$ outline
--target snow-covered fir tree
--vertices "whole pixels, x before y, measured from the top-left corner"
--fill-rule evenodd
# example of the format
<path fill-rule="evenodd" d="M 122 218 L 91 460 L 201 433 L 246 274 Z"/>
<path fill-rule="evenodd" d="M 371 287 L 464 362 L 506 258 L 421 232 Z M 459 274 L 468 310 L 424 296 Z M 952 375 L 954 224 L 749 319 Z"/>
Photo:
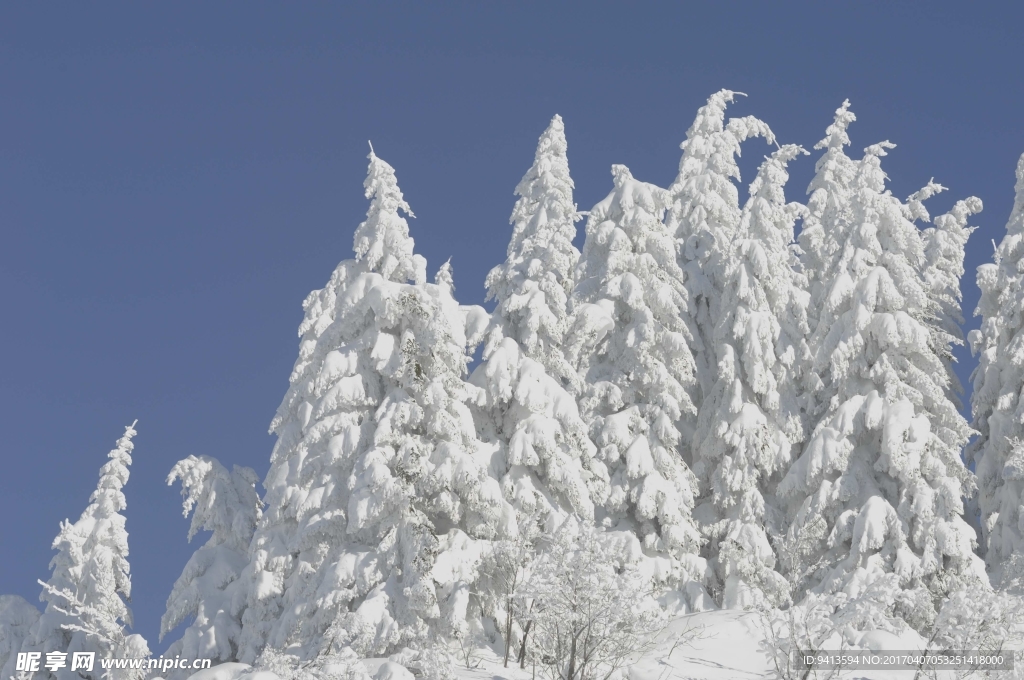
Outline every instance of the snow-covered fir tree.
<path fill-rule="evenodd" d="M 15 595 L 0 595 L 0 678 L 9 678 L 15 675 L 16 657 L 21 648 L 24 641 L 39 618 L 40 614 L 38 610 L 22 597 Z"/>
<path fill-rule="evenodd" d="M 371 151 L 365 190 L 371 204 L 366 219 L 355 231 L 355 259 L 340 263 L 326 286 L 305 299 L 299 354 L 287 392 L 270 429 L 279 436 L 266 479 L 265 512 L 253 537 L 247 574 L 248 602 L 243 618 L 241 660 L 252 661 L 266 648 L 310 660 L 351 647 L 362 655 L 375 655 L 424 640 L 429 630 L 456 635 L 463 624 L 480 551 L 478 542 L 514 528 L 514 515 L 489 471 L 492 450 L 477 439 L 471 414 L 464 401 L 473 390 L 463 379 L 467 364 L 463 314 L 452 296 L 450 267 L 442 266 L 435 284 L 425 284 L 425 259 L 415 254 L 403 213 L 412 216 L 391 168 Z"/>
<path fill-rule="evenodd" d="M 607 470 L 595 457 L 595 450 L 573 395 L 581 383 L 578 375 L 566 358 L 564 349 L 568 325 L 568 298 L 580 252 L 572 245 L 578 215 L 572 199 L 573 186 L 568 169 L 563 121 L 556 115 L 539 140 L 534 163 L 517 187 L 518 199 L 511 220 L 514 227 L 506 262 L 492 269 L 487 279 L 488 297 L 497 302 L 480 363 L 470 379 L 483 390 L 485 401 L 476 411 L 481 437 L 499 443 L 502 460 L 497 463 L 504 495 L 522 515 L 558 525 L 568 512 L 592 521 L 595 503 L 603 502 L 608 496 Z"/>
<path fill-rule="evenodd" d="M 697 481 L 681 455 L 693 434 L 699 388 L 691 348 L 695 340 L 688 322 L 687 296 L 673 238 L 662 221 L 669 197 L 664 189 L 634 179 L 626 166 L 616 165 L 612 168 L 614 187 L 611 193 L 591 210 L 574 294 L 575 316 L 573 352 L 586 385 L 580 403 L 601 461 L 610 472 L 611 492 L 597 519 L 608 528 L 634 532 L 648 554 L 668 558 L 660 579 L 678 587 L 705 580 L 705 565 L 698 555 L 701 538 L 692 516 Z M 691 604 L 701 597 L 703 590 L 691 588 Z"/>
<path fill-rule="evenodd" d="M 742 142 L 752 137 L 762 137 L 774 144 L 774 136 L 766 124 L 753 116 L 725 120 L 726 108 L 738 93 L 722 89 L 711 96 L 699 110 L 693 123 L 687 131 L 677 177 L 669 188 L 666 221 L 670 232 L 680 242 L 679 263 L 686 273 L 686 289 L 689 299 L 687 310 L 695 323 L 696 335 L 693 348 L 701 391 L 701 399 L 712 390 L 716 380 L 718 357 L 713 337 L 724 280 L 727 253 L 740 220 L 739 196 L 735 181 L 739 181 L 740 174 L 736 159 L 740 154 Z"/>
<path fill-rule="evenodd" d="M 931 624 L 937 600 L 974 579 L 984 579 L 984 572 L 972 551 L 976 532 L 963 520 L 963 497 L 973 482 L 959 455 L 971 431 L 955 407 L 943 355 L 936 352 L 935 307 L 926 276 L 928 268 L 924 237 L 913 223 L 914 212 L 887 191 L 881 161 L 891 143 L 869 146 L 853 174 L 835 172 L 829 181 L 848 184 L 825 189 L 848 200 L 848 209 L 836 210 L 822 224 L 821 241 L 814 252 L 834 255 L 807 259 L 816 269 L 810 277 L 817 282 L 821 305 L 812 342 L 815 370 L 822 376 L 824 400 L 808 442 L 780 485 L 780 493 L 792 499 L 797 510 L 786 539 L 789 571 L 798 585 L 853 594 L 881 575 L 896 574 L 900 589 L 895 614 L 920 629 Z M 841 150 L 850 116 L 843 105 L 823 145 L 842 166 Z M 828 197 L 821 204 L 843 207 L 841 201 Z M 828 163 L 819 163 L 819 172 L 835 169 Z"/>
<path fill-rule="evenodd" d="M 580 218 L 573 199 L 574 185 L 569 172 L 564 124 L 557 114 L 539 139 L 533 164 L 514 191 L 518 197 L 510 220 L 513 230 L 505 262 L 491 270 L 486 281 L 488 299 L 496 300 L 495 314 L 503 336 L 515 340 L 520 346 L 524 356 L 540 363 L 547 372 L 572 391 L 578 390 L 579 377 L 565 355 L 564 342 L 569 323 L 568 302 L 573 286 L 573 276 L 580 254 L 572 242 L 577 233 L 575 223 Z"/>
<path fill-rule="evenodd" d="M 815 174 L 808 188 L 807 210 L 798 239 L 810 296 L 809 312 L 811 329 L 827 332 L 833 319 L 818 319 L 830 290 L 826 287 L 832 280 L 834 269 L 840 256 L 841 240 L 835 235 L 849 231 L 852 218 L 852 188 L 858 164 L 846 154 L 845 148 L 851 144 L 847 131 L 851 123 L 856 121 L 856 116 L 849 109 L 851 103 L 847 99 L 835 113 L 833 123 L 826 128 L 826 136 L 814 146 L 814 150 L 825 150 L 815 165 Z M 813 379 L 816 374 L 811 372 L 808 392 L 819 394 L 824 386 L 822 382 Z"/>
<path fill-rule="evenodd" d="M 1024 487 L 1024 404 L 1020 397 L 1024 381 L 1024 204 L 1024 154 L 1016 168 L 1015 200 L 1004 237 L 995 252 L 994 262 L 978 267 L 977 282 L 982 294 L 975 314 L 982 317 L 980 328 L 970 333 L 971 350 L 980 358 L 973 375 L 973 425 L 981 434 L 969 449 L 968 456 L 974 461 L 978 484 L 978 498 L 986 561 L 997 574 L 1008 560 L 1024 556 L 1024 513 L 1021 509 Z"/>
<path fill-rule="evenodd" d="M 104 674 L 98 659 L 114 657 L 147 657 L 150 651 L 141 635 L 125 633 L 132 624 L 132 614 L 126 603 L 131 594 L 130 570 L 128 560 L 128 539 L 123 512 L 127 506 L 122 490 L 128 479 L 135 431 L 133 422 L 108 455 L 109 461 L 101 467 L 97 487 L 90 498 L 90 503 L 76 522 L 64 521 L 52 545 L 58 552 L 50 562 L 51 578 L 44 584 L 40 599 L 47 605 L 23 642 L 20 652 L 42 652 L 66 652 L 66 666 L 53 671 L 42 669 L 34 678 L 64 680 L 82 678 L 97 680 Z M 95 652 L 96 660 L 93 671 L 71 670 L 73 652 Z"/>
<path fill-rule="evenodd" d="M 784 193 L 788 162 L 805 151 L 789 144 L 765 159 L 753 183 L 738 226 L 725 250 L 721 312 L 715 320 L 713 339 L 719 359 L 716 383 L 701 406 L 696 438 L 694 472 L 708 485 L 707 496 L 698 513 L 711 537 L 708 553 L 723 585 L 721 603 L 729 609 L 783 603 L 790 597 L 787 581 L 775 570 L 776 556 L 768 536 L 785 532 L 784 512 L 769 501 L 780 473 L 788 467 L 792 444 L 803 439 L 798 387 L 801 368 L 808 358 L 805 283 L 792 266 L 790 246 L 794 239 L 794 224 L 805 208 L 797 203 L 786 203 Z"/>
<path fill-rule="evenodd" d="M 208 541 L 192 555 L 173 587 L 161 623 L 161 639 L 184 621 L 191 621 L 180 638 L 170 645 L 164 655 L 195 659 L 208 658 L 218 662 L 237 661 L 242 613 L 246 605 L 244 582 L 239 578 L 248 564 L 248 549 L 261 509 L 261 502 L 255 488 L 258 478 L 251 468 L 235 466 L 230 472 L 214 458 L 190 456 L 176 463 L 167 478 L 168 485 L 181 479 L 184 516 L 192 512 L 189 541 L 200 531 L 212 532 Z M 187 677 L 192 671 L 176 669 L 165 680 Z"/>

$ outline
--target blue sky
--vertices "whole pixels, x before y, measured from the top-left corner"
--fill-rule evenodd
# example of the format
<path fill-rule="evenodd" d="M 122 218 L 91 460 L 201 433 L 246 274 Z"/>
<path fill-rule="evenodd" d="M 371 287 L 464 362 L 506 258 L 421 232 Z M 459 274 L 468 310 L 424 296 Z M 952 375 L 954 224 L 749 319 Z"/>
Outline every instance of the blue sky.
<path fill-rule="evenodd" d="M 986 202 L 969 246 L 964 308 L 971 312 L 977 299 L 973 270 L 989 257 L 1009 215 L 1016 159 L 1024 149 L 1024 69 L 1018 33 L 1024 14 L 1019 3 L 453 3 L 253 3 L 5 4 L 0 10 L 0 410 L 0 517 L 0 590 L 36 601 L 60 520 L 78 518 L 94 486 L 98 469 L 125 425 L 139 418 L 135 460 L 127 494 L 136 627 L 154 648 L 164 601 L 190 553 L 177 490 L 162 481 L 176 459 L 202 453 L 267 472 L 273 439 L 265 434 L 296 355 L 301 302 L 351 251 L 351 235 L 367 209 L 362 194 L 368 140 L 393 167 L 417 217 L 410 226 L 431 272 L 451 256 L 460 300 L 480 304 L 486 271 L 504 258 L 515 186 L 531 162 L 537 138 L 555 112 L 565 119 L 577 201 L 584 210 L 608 193 L 611 163 L 626 163 L 638 178 L 664 185 L 674 179 L 684 132 L 709 94 L 724 87 L 748 93 L 731 111 L 764 118 L 782 143 L 815 144 L 845 97 L 859 118 L 851 130 L 854 153 L 885 138 L 899 145 L 884 161 L 895 194 L 905 197 L 933 177 L 952 190 L 932 200 L 933 215 L 972 193 Z M 794 161 L 789 196 L 802 198 L 817 155 Z M 756 139 L 744 147 L 745 182 L 768 147 Z M 964 376 L 974 363 L 962 353 Z"/>

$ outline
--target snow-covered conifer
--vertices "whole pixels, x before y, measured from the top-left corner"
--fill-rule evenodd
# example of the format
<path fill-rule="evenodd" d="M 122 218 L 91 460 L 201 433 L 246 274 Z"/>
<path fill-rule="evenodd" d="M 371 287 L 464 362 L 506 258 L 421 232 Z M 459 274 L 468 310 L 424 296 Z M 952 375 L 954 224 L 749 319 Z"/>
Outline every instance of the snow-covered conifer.
<path fill-rule="evenodd" d="M 513 339 L 518 343 L 524 356 L 541 364 L 547 372 L 573 392 L 578 388 L 578 375 L 566 359 L 563 345 L 568 326 L 568 302 L 573 286 L 573 273 L 581 255 L 572 242 L 576 235 L 575 223 L 579 217 L 573 198 L 573 182 L 569 173 L 564 123 L 557 114 L 539 139 L 533 164 L 516 187 L 517 201 L 510 219 L 513 231 L 505 262 L 491 270 L 486 281 L 489 299 L 496 300 L 495 314 L 504 337 Z"/>
<path fill-rule="evenodd" d="M 21 597 L 16 595 L 0 595 L 0 678 L 9 678 L 15 676 L 16 655 L 21 649 L 23 642 L 40 616 L 39 610 Z"/>
<path fill-rule="evenodd" d="M 704 580 L 704 563 L 697 555 L 701 539 L 691 515 L 697 482 L 680 453 L 686 450 L 694 429 L 698 388 L 691 348 L 694 338 L 688 322 L 687 297 L 673 239 L 662 220 L 668 199 L 666 190 L 634 179 L 626 166 L 616 165 L 612 169 L 614 187 L 611 193 L 591 210 L 575 293 L 574 353 L 586 384 L 581 408 L 598 449 L 598 459 L 608 468 L 612 489 L 597 518 L 604 524 L 634 532 L 648 552 L 668 557 L 672 563 L 662 576 L 678 585 Z"/>
<path fill-rule="evenodd" d="M 759 135 L 774 144 L 774 136 L 766 124 L 753 116 L 725 120 L 725 109 L 738 93 L 722 89 L 711 96 L 699 111 L 680 146 L 683 151 L 677 177 L 669 188 L 666 221 L 670 232 L 680 242 L 679 263 L 686 273 L 686 289 L 690 298 L 687 311 L 695 321 L 698 337 L 694 339 L 695 357 L 701 389 L 706 396 L 714 386 L 718 359 L 713 341 L 715 320 L 719 315 L 718 307 L 724 282 L 725 261 L 734 233 L 739 226 L 741 211 L 736 183 L 741 178 L 736 159 L 740 154 L 742 141 Z"/>
<path fill-rule="evenodd" d="M 192 619 L 181 638 L 170 645 L 164 655 L 196 659 L 207 658 L 220 662 L 237 661 L 242 614 L 246 604 L 245 582 L 239 579 L 248 563 L 248 548 L 260 513 L 261 503 L 254 487 L 258 479 L 253 469 L 236 466 L 229 472 L 215 458 L 190 456 L 175 464 L 167 479 L 168 484 L 181 479 L 184 515 L 194 513 L 188 535 L 189 541 L 200 531 L 211 531 L 210 539 L 192 555 L 173 587 L 161 623 L 161 638 L 185 620 Z M 176 670 L 164 680 L 187 677 L 190 671 Z"/>
<path fill-rule="evenodd" d="M 789 465 L 791 445 L 803 439 L 797 377 L 808 355 L 806 312 L 807 298 L 800 275 L 792 267 L 789 248 L 794 238 L 794 224 L 805 208 L 797 203 L 786 203 L 784 193 L 788 162 L 805 151 L 789 144 L 765 159 L 753 184 L 738 227 L 725 249 L 721 312 L 715 322 L 713 339 L 719 359 L 716 384 L 701 406 L 695 443 L 695 474 L 706 484 L 705 500 L 699 513 L 711 538 L 708 552 L 724 587 L 722 605 L 733 608 L 785 603 L 789 596 L 787 581 L 775 570 L 776 558 L 768 534 L 780 535 L 785 529 L 783 513 L 769 501 L 779 474 Z"/>
<path fill-rule="evenodd" d="M 919 629 L 929 624 L 935 613 L 931 603 L 966 582 L 985 575 L 972 551 L 975 533 L 963 519 L 963 495 L 972 482 L 959 454 L 971 431 L 951 400 L 948 374 L 935 346 L 933 299 L 928 292 L 925 238 L 911 221 L 914 212 L 887 191 L 881 161 L 891 143 L 868 146 L 847 187 L 850 208 L 846 218 L 825 221 L 822 238 L 833 243 L 819 251 L 835 253 L 829 269 L 818 271 L 821 303 L 811 349 L 826 397 L 805 448 L 778 488 L 799 507 L 787 536 L 790 573 L 799 585 L 817 586 L 823 592 L 854 591 L 883 574 L 896 574 L 902 594 L 897 614 Z M 837 157 L 830 139 L 845 138 L 845 123 L 850 117 L 843 106 L 824 146 Z"/>
<path fill-rule="evenodd" d="M 579 254 L 572 243 L 578 211 L 573 203 L 562 120 L 556 115 L 539 140 L 534 163 L 517 188 L 518 199 L 511 220 L 514 226 L 506 262 L 490 271 L 487 281 L 489 297 L 497 301 L 481 362 L 470 380 L 484 391 L 485 402 L 476 410 L 481 437 L 499 443 L 502 455 L 498 466 L 504 495 L 522 515 L 553 521 L 557 525 L 567 512 L 592 520 L 595 504 L 607 498 L 607 473 L 602 464 L 594 459 L 595 451 L 573 394 L 579 387 L 580 378 L 565 356 L 564 344 L 568 327 L 568 296 Z"/>
<path fill-rule="evenodd" d="M 971 350 L 980 358 L 972 377 L 974 389 L 972 395 L 973 425 L 981 434 L 969 449 L 968 455 L 975 463 L 986 561 L 997 573 L 1006 561 L 1024 556 L 1024 515 L 1020 508 L 1024 492 L 1024 424 L 1021 417 L 1024 403 L 1020 398 L 1024 380 L 1024 217 L 1024 154 L 1016 168 L 1016 196 L 1004 237 L 994 253 L 995 262 L 979 266 L 976 279 L 982 294 L 975 314 L 982 317 L 980 328 L 970 333 Z"/>
<path fill-rule="evenodd" d="M 97 659 L 118 656 L 148 656 L 149 651 L 144 640 L 138 634 L 126 635 L 124 631 L 132 625 L 132 614 L 126 603 L 131 593 L 128 557 L 128 537 L 123 514 L 126 504 L 122 489 L 128 479 L 133 447 L 132 438 L 136 433 L 133 422 L 108 455 L 109 461 L 101 467 L 97 487 L 90 498 L 90 503 L 75 524 L 65 520 L 52 546 L 59 552 L 50 562 L 52 573 L 39 598 L 47 605 L 23 642 L 21 652 L 67 652 L 68 665 L 54 672 L 42 670 L 39 678 L 89 678 L 97 680 L 104 674 Z M 93 671 L 70 670 L 73 652 L 95 652 L 97 660 Z"/>
<path fill-rule="evenodd" d="M 463 312 L 452 296 L 450 267 L 442 267 L 435 284 L 425 284 L 425 260 L 414 253 L 403 212 L 411 216 L 390 166 L 371 152 L 365 192 L 371 207 L 355 234 L 355 259 L 341 262 L 325 288 L 312 292 L 305 301 L 299 354 L 287 392 L 270 429 L 278 436 L 266 481 L 265 512 L 254 535 L 247 572 L 248 605 L 243 617 L 241 660 L 250 662 L 267 646 L 303 659 L 335 654 L 349 645 L 360 654 L 376 654 L 425 639 L 428 629 L 456 633 L 465 614 L 478 554 L 477 540 L 498 535 L 513 521 L 496 481 L 487 473 L 492 451 L 479 442 L 466 400 L 473 389 L 462 380 L 467 366 Z"/>

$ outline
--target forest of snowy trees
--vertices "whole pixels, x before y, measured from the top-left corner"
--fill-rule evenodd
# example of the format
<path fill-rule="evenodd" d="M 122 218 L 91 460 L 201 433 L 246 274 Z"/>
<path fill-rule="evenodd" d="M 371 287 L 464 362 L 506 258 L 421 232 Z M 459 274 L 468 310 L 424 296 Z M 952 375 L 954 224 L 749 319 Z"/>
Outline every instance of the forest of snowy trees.
<path fill-rule="evenodd" d="M 365 676 L 359 658 L 389 657 L 378 678 L 451 678 L 456 657 L 487 646 L 512 667 L 533 663 L 555 680 L 605 680 L 672 617 L 719 608 L 761 611 L 778 653 L 851 644 L 865 631 L 915 632 L 934 649 L 995 649 L 1007 643 L 1019 621 L 1018 595 L 1024 567 L 1024 155 L 1016 171 L 1016 202 L 992 262 L 978 269 L 980 329 L 964 337 L 960 290 L 971 217 L 983 206 L 971 196 L 933 219 L 925 201 L 945 188 L 932 182 L 902 201 L 886 189 L 886 141 L 849 154 L 852 111 L 845 101 L 812 151 L 778 141 L 765 121 L 726 115 L 736 92 L 712 94 L 686 134 L 677 176 L 666 188 L 634 178 L 627 166 L 613 165 L 609 195 L 585 213 L 574 202 L 563 119 L 556 115 L 540 138 L 533 163 L 517 187 L 507 259 L 493 268 L 484 283 L 494 311 L 459 304 L 449 263 L 430 276 L 409 232 L 410 210 L 392 168 L 371 150 L 365 189 L 370 208 L 354 233 L 354 251 L 304 303 L 298 357 L 270 431 L 278 437 L 261 490 L 255 471 L 192 455 L 170 470 L 168 484 L 180 483 L 190 536 L 208 532 L 170 592 L 161 632 L 175 640 L 164 656 L 250 664 L 288 679 Z M 102 672 L 46 666 L 46 653 L 94 651 L 101 657 L 149 657 L 148 642 L 130 632 L 128 544 L 122 488 L 128 479 L 134 427 L 128 427 L 100 471 L 99 483 L 79 521 L 61 524 L 40 610 L 17 596 L 0 596 L 0 678 L 100 678 Z M 963 416 L 952 348 L 967 342 L 977 358 L 969 420 Z M 771 146 L 741 201 L 739 151 L 752 137 Z M 818 158 L 804 204 L 802 188 L 787 187 L 787 163 L 810 152 Z M 42 653 L 39 672 L 15 668 L 18 652 Z M 156 675 L 183 680 L 193 671 L 175 668 Z M 580 221 L 586 222 L 582 252 L 573 245 Z"/>

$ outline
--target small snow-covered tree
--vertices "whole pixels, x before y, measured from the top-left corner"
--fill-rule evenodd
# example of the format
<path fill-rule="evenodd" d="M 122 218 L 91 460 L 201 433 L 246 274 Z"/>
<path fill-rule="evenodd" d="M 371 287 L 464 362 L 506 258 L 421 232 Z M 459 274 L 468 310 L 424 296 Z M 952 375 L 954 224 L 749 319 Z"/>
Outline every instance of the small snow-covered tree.
<path fill-rule="evenodd" d="M 0 595 L 0 678 L 9 678 L 15 675 L 16 655 L 20 651 L 23 642 L 40 616 L 38 609 L 19 596 L 15 595 Z"/>
<path fill-rule="evenodd" d="M 611 193 L 591 210 L 574 298 L 576 320 L 572 351 L 587 385 L 580 401 L 598 451 L 598 458 L 609 470 L 611 493 L 598 512 L 598 520 L 604 525 L 634 532 L 649 555 L 669 559 L 662 577 L 675 588 L 705 580 L 705 564 L 697 555 L 701 538 L 692 516 L 697 481 L 683 458 L 694 429 L 698 386 L 691 348 L 695 338 L 688 322 L 687 297 L 673 239 L 662 220 L 669 195 L 664 189 L 634 179 L 626 166 L 616 165 L 612 169 L 614 187 Z"/>
<path fill-rule="evenodd" d="M 1016 197 L 1004 237 L 995 252 L 995 262 L 978 267 L 977 282 L 982 294 L 975 314 L 982 317 L 980 328 L 970 333 L 971 350 L 980 358 L 972 377 L 974 389 L 972 396 L 973 422 L 980 435 L 968 450 L 968 457 L 975 462 L 979 489 L 978 498 L 986 559 L 990 568 L 998 572 L 1004 564 L 1016 555 L 1024 557 L 1024 531 L 1022 525 L 1021 499 L 1024 495 L 1024 424 L 1021 416 L 1024 406 L 1020 396 L 1024 383 L 1024 246 L 1024 154 L 1016 168 Z"/>
<path fill-rule="evenodd" d="M 751 137 L 763 136 L 769 143 L 775 143 L 774 135 L 765 123 L 752 116 L 725 120 L 725 110 L 739 93 L 722 89 L 711 96 L 699 111 L 680 146 L 683 151 L 677 177 L 668 190 L 666 221 L 669 231 L 680 243 L 679 264 L 686 271 L 687 311 L 695 323 L 696 336 L 692 342 L 702 396 L 709 394 L 716 381 L 718 357 L 714 340 L 714 325 L 720 313 L 719 308 L 730 244 L 739 225 L 741 213 L 737 185 L 741 175 L 735 158 L 740 155 L 742 142 Z"/>
<path fill-rule="evenodd" d="M 632 565 L 622 565 L 616 551 L 603 542 L 601 533 L 592 526 L 570 518 L 549 537 L 530 567 L 530 574 L 520 594 L 522 599 L 531 601 L 535 628 L 533 654 L 540 659 L 552 680 L 605 680 L 627 663 L 630 657 L 644 652 L 664 626 L 663 614 L 653 595 L 652 586 Z"/>
<path fill-rule="evenodd" d="M 961 585 L 942 601 L 928 638 L 925 651 L 940 652 L 951 650 L 978 650 L 987 655 L 1005 654 L 1012 656 L 1022 641 L 1021 626 L 1024 622 L 1021 597 L 992 589 L 988 583 L 979 580 Z M 966 663 L 954 673 L 956 678 L 978 678 L 979 665 Z M 924 677 L 922 672 L 929 669 L 923 663 L 918 675 Z M 993 673 L 986 673 L 983 677 L 992 677 Z"/>
<path fill-rule="evenodd" d="M 65 652 L 69 654 L 67 666 L 52 673 L 43 669 L 37 677 L 58 679 L 83 678 L 98 680 L 103 674 L 98 659 L 113 657 L 145 657 L 149 655 L 148 647 L 141 635 L 124 632 L 132 625 L 132 614 L 126 603 L 131 593 L 128 557 L 128 536 L 122 511 L 127 507 L 122 489 L 129 477 L 135 431 L 133 422 L 108 455 L 109 461 L 101 467 L 97 487 L 90 498 L 90 503 L 75 524 L 65 520 L 53 544 L 58 553 L 50 562 L 52 573 L 39 598 L 47 605 L 24 640 L 20 652 Z M 97 659 L 93 671 L 71 670 L 70 655 L 75 652 L 94 652 Z M 133 677 L 129 671 L 124 677 Z"/>
<path fill-rule="evenodd" d="M 179 639 L 170 645 L 164 655 L 212 659 L 220 662 L 237 661 L 242 617 L 247 595 L 240 577 L 248 563 L 248 548 L 261 512 L 261 502 L 254 487 L 258 479 L 252 468 L 236 466 L 229 472 L 215 458 L 190 456 L 176 463 L 166 480 L 169 485 L 181 479 L 184 515 L 193 514 L 188 536 L 190 541 L 199 531 L 211 531 L 210 539 L 191 556 L 168 598 L 166 610 L 161 620 L 161 639 L 185 620 L 192 620 Z M 189 671 L 175 671 L 164 680 L 187 677 Z"/>
<path fill-rule="evenodd" d="M 786 203 L 783 191 L 788 175 L 785 165 L 804 150 L 790 144 L 768 157 L 760 168 L 738 226 L 725 250 L 721 312 L 715 322 L 713 339 L 719 359 L 717 381 L 701 407 L 695 444 L 695 473 L 706 485 L 705 501 L 700 513 L 710 537 L 708 554 L 723 585 L 722 604 L 733 609 L 788 602 L 788 583 L 775 569 L 776 557 L 768 535 L 781 535 L 785 529 L 784 511 L 770 503 L 779 475 L 789 466 L 791 445 L 802 440 L 801 410 L 796 383 L 808 356 L 806 312 L 807 298 L 800 275 L 793 269 L 789 249 L 794 237 L 794 223 L 804 210 L 802 204 Z"/>
<path fill-rule="evenodd" d="M 529 576 L 529 568 L 536 555 L 537 545 L 542 536 L 542 527 L 532 521 L 534 518 L 527 517 L 525 522 L 520 522 L 519 531 L 514 537 L 493 542 L 481 565 L 481 578 L 478 584 L 482 608 L 485 614 L 491 616 L 499 626 L 504 645 L 503 664 L 507 668 L 515 640 L 519 644 L 518 658 L 521 668 L 525 665 L 527 645 L 533 622 L 530 616 L 530 604 L 522 601 L 521 592 Z"/>
<path fill-rule="evenodd" d="M 545 518 L 553 513 L 555 525 L 569 512 L 592 520 L 595 506 L 608 496 L 607 470 L 595 457 L 595 450 L 573 394 L 579 388 L 580 378 L 565 356 L 564 346 L 568 329 L 568 296 L 579 254 L 572 244 L 578 214 L 572 200 L 572 181 L 569 175 L 564 130 L 561 118 L 556 115 L 539 140 L 534 163 L 517 187 L 518 200 L 511 218 L 514 227 L 506 261 L 491 271 L 487 279 L 488 297 L 497 301 L 481 364 L 475 369 L 470 381 L 482 389 L 485 402 L 476 409 L 478 428 L 483 439 L 499 443 L 502 461 L 496 462 L 505 496 L 522 516 Z"/>
<path fill-rule="evenodd" d="M 463 312 L 452 296 L 451 268 L 443 265 L 434 284 L 425 283 L 425 260 L 414 253 L 404 214 L 412 216 L 391 167 L 371 151 L 365 195 L 372 201 L 366 219 L 355 231 L 355 259 L 340 263 L 326 286 L 306 298 L 299 354 L 288 390 L 270 429 L 278 436 L 266 481 L 265 512 L 253 537 L 247 574 L 248 603 L 243 619 L 241 660 L 250 661 L 268 646 L 305 660 L 340 653 L 349 645 L 362 655 L 380 654 L 425 638 L 431 629 L 451 634 L 463 624 L 478 557 L 478 540 L 499 536 L 514 520 L 489 469 L 491 450 L 477 439 L 471 413 L 464 402 L 475 390 L 462 380 L 468 362 Z"/>
<path fill-rule="evenodd" d="M 985 576 L 973 551 L 974 532 L 964 520 L 963 494 L 971 487 L 970 476 L 959 455 L 971 431 L 951 400 L 949 378 L 942 354 L 936 352 L 935 307 L 926 277 L 925 238 L 913 223 L 914 212 L 887 191 L 881 161 L 891 143 L 868 146 L 851 181 L 848 219 L 835 219 L 822 237 L 836 242 L 821 251 L 837 253 L 828 275 L 818 271 L 823 299 L 812 343 L 815 370 L 822 376 L 826 397 L 805 448 L 780 485 L 780 493 L 795 500 L 796 514 L 786 538 L 795 582 L 831 592 L 853 588 L 882 574 L 896 574 L 904 595 L 898 614 L 919 630 L 928 626 L 934 616 L 934 602 L 966 582 Z M 847 117 L 844 106 L 829 134 Z"/>

